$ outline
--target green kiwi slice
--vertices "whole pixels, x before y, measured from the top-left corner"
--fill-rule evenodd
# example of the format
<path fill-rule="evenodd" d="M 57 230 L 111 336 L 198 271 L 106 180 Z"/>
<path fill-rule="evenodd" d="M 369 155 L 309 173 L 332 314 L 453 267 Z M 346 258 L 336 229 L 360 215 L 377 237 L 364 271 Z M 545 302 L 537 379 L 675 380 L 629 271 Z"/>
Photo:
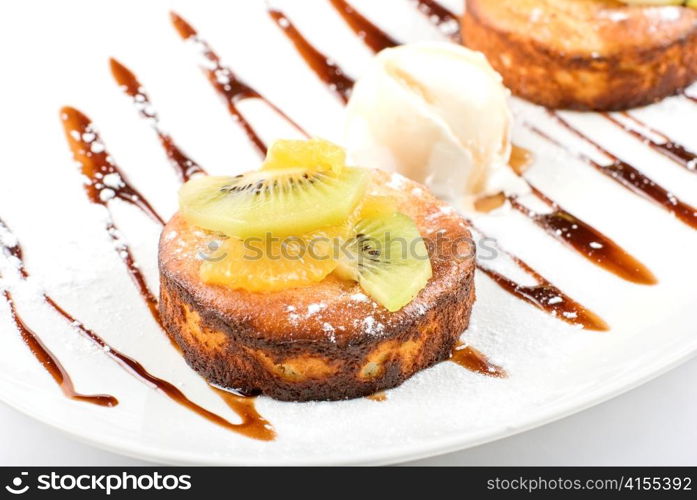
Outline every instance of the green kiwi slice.
<path fill-rule="evenodd" d="M 354 235 L 335 272 L 341 277 L 357 281 L 365 292 L 391 312 L 397 311 L 412 301 L 425 286 L 432 275 L 432 268 L 426 246 L 413 220 L 404 214 L 394 213 L 374 216 L 361 219 L 354 227 Z"/>
<path fill-rule="evenodd" d="M 295 168 L 256 171 L 233 177 L 198 177 L 191 180 L 182 187 L 179 194 L 180 210 L 189 222 L 202 228 L 241 238 L 275 235 L 280 236 L 304 234 L 322 227 L 343 224 L 362 198 L 370 177 L 370 170 L 358 168 L 346 167 L 338 173 Z"/>

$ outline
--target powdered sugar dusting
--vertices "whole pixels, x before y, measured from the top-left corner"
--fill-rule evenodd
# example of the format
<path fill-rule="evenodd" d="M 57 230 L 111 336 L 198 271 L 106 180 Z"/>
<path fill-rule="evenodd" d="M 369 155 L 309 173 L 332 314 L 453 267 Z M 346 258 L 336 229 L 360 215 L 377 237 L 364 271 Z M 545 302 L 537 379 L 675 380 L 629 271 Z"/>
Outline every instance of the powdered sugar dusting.
<path fill-rule="evenodd" d="M 322 325 L 322 327 L 323 331 L 328 334 L 328 337 L 331 342 L 335 343 L 336 341 L 335 333 L 335 329 L 330 323 L 326 322 L 325 321 Z"/>
<path fill-rule="evenodd" d="M 363 332 L 369 335 L 378 335 L 383 332 L 385 328 L 383 324 L 378 321 L 372 316 L 368 316 L 362 320 L 362 324 Z"/>
<path fill-rule="evenodd" d="M 359 293 L 352 294 L 350 297 L 351 300 L 357 302 L 368 302 L 371 300 L 364 294 L 359 292 Z"/>
<path fill-rule="evenodd" d="M 315 304 L 310 304 L 307 308 L 307 312 L 305 316 L 307 318 L 311 317 L 327 307 L 327 305 L 323 303 L 313 303 Z"/>
<path fill-rule="evenodd" d="M 389 187 L 396 190 L 403 190 L 407 186 L 409 182 L 407 178 L 400 174 L 395 172 L 391 174 L 389 181 L 385 184 Z"/>
<path fill-rule="evenodd" d="M 118 172 L 112 172 L 103 176 L 102 181 L 103 185 L 107 187 L 116 190 L 126 185 Z"/>

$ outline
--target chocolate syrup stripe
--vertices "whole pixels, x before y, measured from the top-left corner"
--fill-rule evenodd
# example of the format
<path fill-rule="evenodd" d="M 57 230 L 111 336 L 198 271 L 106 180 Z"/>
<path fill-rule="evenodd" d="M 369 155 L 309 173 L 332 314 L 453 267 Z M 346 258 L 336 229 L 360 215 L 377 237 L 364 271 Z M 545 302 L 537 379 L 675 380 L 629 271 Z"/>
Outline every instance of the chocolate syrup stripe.
<path fill-rule="evenodd" d="M 244 115 L 237 106 L 241 101 L 248 99 L 257 99 L 263 102 L 284 119 L 300 133 L 307 136 L 306 132 L 277 106 L 243 81 L 228 67 L 223 65 L 220 58 L 207 42 L 200 37 L 197 32 L 189 23 L 176 13 L 170 12 L 171 20 L 180 37 L 185 40 L 190 40 L 199 45 L 203 56 L 208 64 L 203 70 L 212 86 L 225 101 L 229 112 L 240 125 L 261 156 L 266 154 L 267 148 L 265 144 Z"/>
<path fill-rule="evenodd" d="M 631 165 L 614 155 L 577 129 L 556 112 L 549 111 L 550 116 L 565 129 L 577 137 L 583 140 L 611 160 L 610 164 L 604 165 L 597 162 L 582 153 L 573 151 L 545 133 L 534 127 L 529 127 L 539 135 L 575 156 L 618 183 L 627 189 L 659 205 L 671 213 L 681 221 L 694 229 L 697 229 L 697 208 L 691 206 L 681 200 Z"/>
<path fill-rule="evenodd" d="M 243 421 L 241 424 L 233 424 L 189 400 L 173 385 L 148 373 L 140 364 L 115 350 L 113 356 L 144 380 L 154 385 L 171 399 L 210 421 L 251 438 L 262 440 L 272 440 L 276 435 L 267 421 L 256 412 L 253 400 L 210 386 Z M 91 182 L 84 186 L 91 202 L 102 205 L 108 210 L 109 197 L 102 197 L 98 182 L 103 178 L 96 175 L 106 169 L 121 176 L 120 171 L 108 154 L 95 128 L 84 114 L 73 108 L 65 107 L 61 112 L 67 139 L 76 160 L 80 163 L 83 172 Z M 158 300 L 149 289 L 143 275 L 135 262 L 130 249 L 121 239 L 118 229 L 112 220 L 108 220 L 106 229 L 129 273 L 154 319 L 164 329 L 158 307 Z M 85 154 L 86 146 L 97 140 L 103 149 L 102 154 Z M 104 341 L 89 329 L 78 327 L 86 335 L 101 346 Z M 47 302 L 58 312 L 68 320 L 72 318 L 50 298 L 46 297 Z M 90 142 L 84 140 L 84 133 L 92 134 Z M 133 203 L 147 214 L 142 205 Z"/>
<path fill-rule="evenodd" d="M 358 12 L 345 0 L 328 0 L 352 30 L 369 48 L 375 52 L 401 44 Z M 460 23 L 458 16 L 436 2 L 431 0 L 408 0 L 416 6 L 418 11 L 425 16 L 429 22 L 439 29 L 442 33 L 453 41 L 459 43 L 461 40 L 459 27 Z"/>
<path fill-rule="evenodd" d="M 628 253 L 611 239 L 593 227 L 562 208 L 536 188 L 529 184 L 536 197 L 546 203 L 553 211 L 546 213 L 539 213 L 532 210 L 513 197 L 508 198 L 511 206 L 547 232 L 550 236 L 573 249 L 591 262 L 627 281 L 643 285 L 653 285 L 659 282 L 648 268 Z"/>
<path fill-rule="evenodd" d="M 61 109 L 61 118 L 63 122 L 67 138 L 75 158 L 81 165 L 82 174 L 90 181 L 85 187 L 88 196 L 93 203 L 104 204 L 110 199 L 116 197 L 139 208 L 156 222 L 164 224 L 163 220 L 141 193 L 132 186 L 124 174 L 120 171 L 106 151 L 102 142 L 86 116 L 74 108 L 65 107 Z"/>
<path fill-rule="evenodd" d="M 579 325 L 588 330 L 605 331 L 609 330 L 609 325 L 596 314 L 583 306 L 571 298 L 554 285 L 524 261 L 499 247 L 500 252 L 510 259 L 521 269 L 536 281 L 536 285 L 522 285 L 480 262 L 476 264 L 477 268 L 488 276 L 505 291 L 526 302 L 572 325 Z M 467 220 L 475 233 L 486 239 L 493 239 L 488 236 L 480 229 L 476 227 L 473 221 Z"/>
<path fill-rule="evenodd" d="M 378 52 L 386 48 L 396 46 L 401 44 L 371 22 L 357 11 L 345 0 L 329 0 L 333 7 L 340 15 L 353 32 L 374 52 Z"/>
<path fill-rule="evenodd" d="M 209 421 L 227 429 L 255 439 L 267 441 L 274 439 L 275 433 L 268 422 L 256 411 L 253 399 L 233 394 L 219 389 L 213 388 L 233 411 L 239 415 L 243 421 L 239 424 L 234 424 L 190 400 L 174 385 L 148 372 L 139 362 L 108 345 L 101 337 L 78 321 L 48 296 L 44 296 L 47 303 L 86 337 L 103 349 L 105 353 L 125 369 L 145 383 L 152 386 L 180 405 L 190 410 Z"/>
<path fill-rule="evenodd" d="M 318 50 L 306 39 L 302 35 L 282 12 L 276 9 L 268 9 L 269 14 L 274 21 L 289 39 L 308 65 L 317 76 L 321 80 L 332 90 L 345 105 L 349 98 L 354 84 L 354 80 L 346 75 L 344 71 L 332 60 Z"/>
<path fill-rule="evenodd" d="M 10 315 L 23 341 L 37 360 L 51 376 L 66 397 L 73 400 L 90 403 L 100 406 L 113 407 L 118 405 L 118 400 L 113 396 L 105 394 L 97 395 L 84 395 L 76 391 L 70 375 L 59 360 L 41 340 L 37 333 L 24 322 L 17 309 L 11 293 L 7 290 L 3 290 L 2 294 L 10 309 Z"/>
<path fill-rule="evenodd" d="M 109 210 L 108 202 L 115 197 L 135 206 L 148 215 L 156 214 L 154 219 L 163 226 L 165 222 L 157 215 L 145 198 L 130 185 L 107 151 L 98 133 L 87 116 L 74 108 L 64 107 L 61 111 L 65 134 L 75 159 L 80 165 L 83 174 L 89 182 L 83 186 L 91 202 L 101 205 Z M 136 263 L 129 246 L 121 240 L 120 231 L 110 216 L 105 228 L 128 272 L 155 321 L 162 326 L 157 299 L 150 290 L 144 276 Z M 94 152 L 89 149 L 94 144 L 99 144 L 99 152 Z M 113 182 L 105 181 L 105 175 L 115 176 Z M 135 199 L 129 193 L 138 193 Z"/>
<path fill-rule="evenodd" d="M 339 14 L 358 37 L 375 52 L 401 44 L 353 8 L 346 0 L 329 0 Z M 425 16 L 428 21 L 454 42 L 460 43 L 460 18 L 452 12 L 433 0 L 408 0 L 415 5 L 418 11 Z"/>
<path fill-rule="evenodd" d="M 580 325 L 587 330 L 600 331 L 606 331 L 610 329 L 605 321 L 594 313 L 575 301 L 543 277 L 523 260 L 504 251 L 514 263 L 537 281 L 536 285 L 524 286 L 496 271 L 478 262 L 477 268 L 488 276 L 503 289 L 524 301 L 572 325 Z"/>
<path fill-rule="evenodd" d="M 18 311 L 11 292 L 4 288 L 1 292 L 9 307 L 11 317 L 24 342 L 37 360 L 48 372 L 59 386 L 65 396 L 73 400 L 91 403 L 101 406 L 112 407 L 118 405 L 118 400 L 110 395 L 84 395 L 77 392 L 68 372 L 59 360 L 41 340 L 38 334 L 25 323 Z M 22 247 L 17 241 L 10 245 L 5 245 L 0 239 L 0 254 L 17 260 L 12 263 L 23 280 L 29 276 L 24 264 Z M 13 235 L 7 226 L 0 218 L 0 230 L 8 234 Z"/>
<path fill-rule="evenodd" d="M 646 134 L 636 129 L 631 127 L 617 119 L 609 113 L 603 113 L 602 115 L 611 122 L 643 143 L 682 166 L 690 172 L 697 173 L 697 154 L 688 150 L 683 146 L 673 141 L 666 135 L 652 128 L 627 112 L 621 114 L 627 119 L 642 128 L 649 131 L 652 135 L 661 137 L 662 142 L 658 142 Z"/>
<path fill-rule="evenodd" d="M 623 279 L 637 284 L 650 285 L 656 284 L 657 280 L 648 268 L 629 254 L 610 238 L 577 217 L 562 208 L 553 200 L 545 194 L 524 177 L 524 173 L 534 161 L 534 156 L 528 151 L 517 146 L 513 146 L 509 165 L 516 174 L 527 183 L 531 190 L 533 195 L 549 207 L 551 212 L 539 213 L 520 203 L 514 195 L 506 197 L 513 208 L 528 218 L 554 238 L 575 250 L 588 260 Z"/>
<path fill-rule="evenodd" d="M 490 362 L 485 355 L 473 347 L 460 343 L 452 351 L 449 361 L 453 362 L 470 371 L 497 378 L 505 378 L 508 376 L 505 370 L 501 367 Z"/>
<path fill-rule="evenodd" d="M 159 117 L 153 106 L 147 93 L 133 72 L 112 57 L 109 62 L 112 75 L 125 94 L 131 97 L 141 116 L 151 123 L 169 160 L 182 182 L 186 182 L 195 174 L 206 173 L 202 167 L 183 152 L 176 144 L 170 135 L 162 130 L 159 123 Z"/>

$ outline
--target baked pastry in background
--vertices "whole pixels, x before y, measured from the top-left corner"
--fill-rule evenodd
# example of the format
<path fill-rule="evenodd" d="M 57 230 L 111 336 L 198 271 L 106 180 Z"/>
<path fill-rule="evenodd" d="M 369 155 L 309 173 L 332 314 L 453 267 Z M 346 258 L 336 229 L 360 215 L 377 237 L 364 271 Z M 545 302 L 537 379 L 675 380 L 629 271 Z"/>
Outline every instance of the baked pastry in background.
<path fill-rule="evenodd" d="M 582 110 L 619 110 L 649 104 L 681 91 L 697 79 L 697 10 L 686 7 L 667 5 L 631 5 L 615 0 L 468 0 L 462 24 L 463 43 L 470 48 L 483 52 L 514 94 L 546 107 Z"/>

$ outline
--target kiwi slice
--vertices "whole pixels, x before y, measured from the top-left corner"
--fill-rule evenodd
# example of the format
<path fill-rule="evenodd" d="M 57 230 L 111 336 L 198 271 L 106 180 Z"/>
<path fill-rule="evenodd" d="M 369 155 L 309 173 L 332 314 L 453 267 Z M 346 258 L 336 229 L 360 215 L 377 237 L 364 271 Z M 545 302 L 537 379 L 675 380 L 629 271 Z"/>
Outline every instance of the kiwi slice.
<path fill-rule="evenodd" d="M 432 274 L 432 269 L 426 246 L 413 220 L 402 213 L 395 212 L 379 215 L 373 215 L 360 219 L 354 227 L 354 235 L 349 244 L 346 252 L 342 255 L 335 273 L 343 278 L 357 281 L 366 293 L 391 312 L 397 311 L 413 300 L 416 295 L 425 287 Z"/>
<path fill-rule="evenodd" d="M 241 238 L 271 235 L 282 236 L 307 233 L 322 227 L 338 225 L 344 223 L 363 197 L 371 172 L 366 169 L 346 167 L 338 173 L 297 168 L 275 169 L 256 171 L 234 177 L 198 177 L 191 180 L 182 187 L 179 196 L 181 212 L 189 222 L 205 229 Z"/>

